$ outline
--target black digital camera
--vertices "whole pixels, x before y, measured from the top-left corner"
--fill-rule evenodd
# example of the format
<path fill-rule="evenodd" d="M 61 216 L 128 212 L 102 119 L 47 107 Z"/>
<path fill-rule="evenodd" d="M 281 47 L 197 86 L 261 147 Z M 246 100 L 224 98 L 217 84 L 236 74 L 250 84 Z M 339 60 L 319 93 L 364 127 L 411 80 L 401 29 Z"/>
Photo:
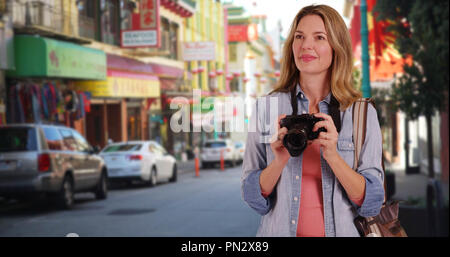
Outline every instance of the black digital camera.
<path fill-rule="evenodd" d="M 319 135 L 320 132 L 326 132 L 326 130 L 323 126 L 314 132 L 312 131 L 315 124 L 320 121 L 324 120 L 323 118 L 315 117 L 310 114 L 303 114 L 301 115 L 289 115 L 284 118 L 280 120 L 280 128 L 286 127 L 288 130 L 287 134 L 283 137 L 283 144 L 286 148 L 291 156 L 294 157 L 299 156 L 303 152 L 307 145 L 307 141 L 316 139 Z"/>

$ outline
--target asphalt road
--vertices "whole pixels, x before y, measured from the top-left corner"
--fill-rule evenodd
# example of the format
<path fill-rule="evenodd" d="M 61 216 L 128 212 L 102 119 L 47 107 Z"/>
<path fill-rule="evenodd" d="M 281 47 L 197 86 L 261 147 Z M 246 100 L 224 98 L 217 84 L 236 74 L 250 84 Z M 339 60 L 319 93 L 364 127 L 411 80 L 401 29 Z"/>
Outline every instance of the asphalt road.
<path fill-rule="evenodd" d="M 73 235 L 83 237 L 139 237 L 143 236 L 174 237 L 254 237 L 260 220 L 259 215 L 248 207 L 241 198 L 240 187 L 241 166 L 233 168 L 227 168 L 224 172 L 217 168 L 213 169 L 200 170 L 200 176 L 196 178 L 193 171 L 186 172 L 179 175 L 176 183 L 163 182 L 153 187 L 138 184 L 128 185 L 114 185 L 109 191 L 107 200 L 95 200 L 94 194 L 86 193 L 76 195 L 76 204 L 73 210 L 59 210 L 45 200 L 30 203 L 26 202 L 4 201 L 0 202 L 0 237 L 21 237 L 25 236 L 36 237 L 61 237 Z"/>

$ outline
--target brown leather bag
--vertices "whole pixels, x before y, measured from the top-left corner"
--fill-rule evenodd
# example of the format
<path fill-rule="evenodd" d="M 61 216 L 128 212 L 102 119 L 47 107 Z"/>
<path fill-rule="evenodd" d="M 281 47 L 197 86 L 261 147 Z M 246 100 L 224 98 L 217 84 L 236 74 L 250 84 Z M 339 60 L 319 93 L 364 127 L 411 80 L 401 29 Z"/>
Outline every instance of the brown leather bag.
<path fill-rule="evenodd" d="M 354 223 L 361 236 L 366 237 L 408 237 L 405 231 L 402 227 L 398 219 L 399 207 L 399 201 L 390 201 L 386 202 L 386 181 L 384 176 L 384 184 L 385 193 L 384 202 L 378 215 L 374 217 L 365 217 L 359 216 L 355 218 Z M 355 146 L 354 170 L 357 167 L 362 147 L 365 139 L 367 116 L 367 110 L 369 102 L 375 107 L 374 103 L 371 98 L 361 98 L 353 104 L 353 138 Z M 384 175 L 384 159 L 381 160 Z"/>

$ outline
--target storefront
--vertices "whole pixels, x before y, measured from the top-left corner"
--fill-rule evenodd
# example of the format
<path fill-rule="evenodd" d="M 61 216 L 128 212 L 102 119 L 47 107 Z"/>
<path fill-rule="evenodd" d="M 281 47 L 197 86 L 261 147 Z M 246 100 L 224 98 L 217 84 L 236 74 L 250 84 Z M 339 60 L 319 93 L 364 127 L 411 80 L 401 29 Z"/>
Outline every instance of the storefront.
<path fill-rule="evenodd" d="M 84 135 L 86 131 L 85 124 L 86 113 L 90 113 L 90 93 L 75 88 L 74 84 L 81 80 L 104 80 L 106 76 L 106 54 L 102 51 L 80 46 L 75 44 L 37 36 L 17 35 L 14 39 L 14 49 L 15 69 L 6 71 L 7 97 L 6 107 L 7 111 L 7 123 L 47 122 L 69 126 L 74 128 Z"/>
<path fill-rule="evenodd" d="M 160 98 L 160 84 L 158 77 L 144 74 L 108 69 L 107 75 L 107 79 L 102 81 L 81 81 L 76 83 L 77 89 L 92 93 L 92 99 L 93 113 L 87 116 L 87 126 L 93 130 L 88 130 L 87 139 L 91 144 L 98 145 L 102 147 L 106 145 L 110 139 L 115 142 L 121 141 L 138 140 L 150 140 L 148 118 L 147 113 L 155 99 Z"/>

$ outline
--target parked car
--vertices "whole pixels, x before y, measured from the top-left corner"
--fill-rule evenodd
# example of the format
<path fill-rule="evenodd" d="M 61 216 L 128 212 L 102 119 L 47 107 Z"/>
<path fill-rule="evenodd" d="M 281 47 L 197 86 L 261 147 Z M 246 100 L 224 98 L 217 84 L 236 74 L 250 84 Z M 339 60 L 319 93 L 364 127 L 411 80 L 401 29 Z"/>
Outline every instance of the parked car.
<path fill-rule="evenodd" d="M 63 208 L 69 209 L 73 207 L 74 201 L 74 193 L 79 192 L 93 192 L 98 200 L 107 198 L 107 169 L 102 158 L 97 154 L 98 150 L 89 145 L 83 136 L 73 129 L 62 126 L 39 124 L 13 124 L 0 126 L 0 196 L 9 197 L 23 197 L 41 195 L 54 196 L 58 205 Z"/>
<path fill-rule="evenodd" d="M 121 142 L 108 145 L 99 153 L 105 160 L 108 172 L 108 178 L 111 180 L 119 180 L 132 181 L 137 180 L 145 182 L 150 186 L 152 186 L 161 181 L 166 180 L 170 182 L 176 182 L 177 178 L 177 168 L 176 159 L 171 155 L 169 155 L 165 149 L 155 141 L 130 141 L 126 142 Z"/>
<path fill-rule="evenodd" d="M 243 162 L 244 155 L 245 151 L 245 144 L 243 142 L 239 141 L 237 142 L 235 142 L 235 148 L 237 153 L 238 159 L 239 162 Z"/>
<path fill-rule="evenodd" d="M 208 140 L 203 144 L 202 151 L 200 156 L 202 168 L 207 168 L 216 164 L 220 164 L 221 158 L 221 153 L 223 153 L 223 158 L 225 163 L 227 163 L 233 167 L 235 166 L 238 159 L 239 158 L 235 149 L 233 142 L 229 139 L 219 139 L 215 140 Z"/>

